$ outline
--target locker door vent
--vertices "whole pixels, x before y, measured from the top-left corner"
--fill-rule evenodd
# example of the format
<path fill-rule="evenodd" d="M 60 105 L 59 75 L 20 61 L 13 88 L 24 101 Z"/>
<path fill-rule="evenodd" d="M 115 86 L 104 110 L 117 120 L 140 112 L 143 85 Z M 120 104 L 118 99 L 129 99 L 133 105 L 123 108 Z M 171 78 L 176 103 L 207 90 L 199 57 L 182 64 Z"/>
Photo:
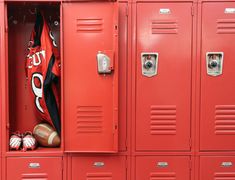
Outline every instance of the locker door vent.
<path fill-rule="evenodd" d="M 170 105 L 153 105 L 151 106 L 150 115 L 150 134 L 153 135 L 175 135 L 176 133 L 176 106 Z"/>
<path fill-rule="evenodd" d="M 178 34 L 178 25 L 177 20 L 153 20 L 152 23 L 151 28 L 152 26 L 152 34 Z"/>
<path fill-rule="evenodd" d="M 87 177 L 86 180 L 112 180 L 112 173 L 106 172 L 102 173 L 87 173 Z"/>
<path fill-rule="evenodd" d="M 235 105 L 217 105 L 215 108 L 215 134 L 220 135 L 235 135 Z"/>
<path fill-rule="evenodd" d="M 235 173 L 233 172 L 218 172 L 220 173 L 215 173 L 214 176 L 214 180 L 235 180 Z"/>
<path fill-rule="evenodd" d="M 22 174 L 21 177 L 22 180 L 48 180 L 48 174 L 46 173 L 24 173 L 26 174 Z"/>
<path fill-rule="evenodd" d="M 150 180 L 162 180 L 160 179 L 169 180 L 176 180 L 176 173 L 172 172 L 168 172 L 162 173 L 158 172 L 160 173 L 150 173 Z"/>
<path fill-rule="evenodd" d="M 235 32 L 235 19 L 218 19 L 217 22 L 217 33 L 220 34 L 234 34 Z"/>
<path fill-rule="evenodd" d="M 103 19 L 99 18 L 95 19 L 77 19 L 76 22 L 77 20 L 76 28 L 77 32 L 102 32 L 103 30 Z"/>
<path fill-rule="evenodd" d="M 76 113 L 77 121 L 77 133 L 102 133 L 103 129 L 103 113 L 102 106 L 77 106 L 77 115 Z"/>

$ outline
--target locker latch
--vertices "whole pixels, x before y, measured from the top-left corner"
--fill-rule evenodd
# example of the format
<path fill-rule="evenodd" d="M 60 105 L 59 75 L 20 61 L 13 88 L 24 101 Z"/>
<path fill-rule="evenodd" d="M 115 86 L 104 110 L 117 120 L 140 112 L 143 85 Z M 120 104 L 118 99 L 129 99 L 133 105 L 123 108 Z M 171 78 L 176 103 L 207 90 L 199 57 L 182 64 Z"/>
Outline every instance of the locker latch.
<path fill-rule="evenodd" d="M 223 52 L 207 52 L 206 56 L 207 66 L 207 74 L 211 76 L 218 76 L 222 74 L 223 62 Z"/>
<path fill-rule="evenodd" d="M 104 52 L 98 51 L 97 56 L 98 72 L 98 73 L 103 74 L 110 74 L 112 72 L 113 68 L 113 53 L 110 51 Z"/>
<path fill-rule="evenodd" d="M 149 77 L 151 77 L 155 75 L 157 75 L 158 58 L 158 53 L 151 53 L 143 52 L 145 53 L 141 53 L 141 57 L 142 69 L 142 75 Z"/>

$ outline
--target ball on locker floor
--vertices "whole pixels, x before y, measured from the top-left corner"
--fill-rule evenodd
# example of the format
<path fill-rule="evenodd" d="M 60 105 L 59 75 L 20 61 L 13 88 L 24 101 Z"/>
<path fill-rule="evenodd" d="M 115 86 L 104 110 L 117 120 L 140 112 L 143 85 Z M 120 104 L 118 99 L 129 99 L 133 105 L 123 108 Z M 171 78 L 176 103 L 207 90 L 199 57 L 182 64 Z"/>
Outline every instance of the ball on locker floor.
<path fill-rule="evenodd" d="M 57 147 L 59 146 L 61 141 L 59 136 L 58 134 L 52 126 L 46 123 L 43 123 L 39 124 L 34 127 L 33 134 L 35 138 L 41 146 L 50 147 Z"/>

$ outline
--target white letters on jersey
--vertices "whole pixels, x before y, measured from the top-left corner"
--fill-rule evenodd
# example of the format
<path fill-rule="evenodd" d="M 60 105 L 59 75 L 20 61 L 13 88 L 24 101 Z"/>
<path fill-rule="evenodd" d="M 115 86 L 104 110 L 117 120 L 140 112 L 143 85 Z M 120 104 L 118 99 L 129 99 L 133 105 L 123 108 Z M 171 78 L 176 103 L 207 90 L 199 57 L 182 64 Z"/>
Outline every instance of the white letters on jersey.
<path fill-rule="evenodd" d="M 35 95 L 35 104 L 38 110 L 42 113 L 44 113 L 44 112 L 40 104 L 40 99 L 42 98 L 43 92 L 43 77 L 42 75 L 38 73 L 34 73 L 32 76 L 32 79 L 31 83 L 32 89 Z M 40 83 L 40 85 L 38 88 L 35 84 L 35 79 L 38 79 Z"/>

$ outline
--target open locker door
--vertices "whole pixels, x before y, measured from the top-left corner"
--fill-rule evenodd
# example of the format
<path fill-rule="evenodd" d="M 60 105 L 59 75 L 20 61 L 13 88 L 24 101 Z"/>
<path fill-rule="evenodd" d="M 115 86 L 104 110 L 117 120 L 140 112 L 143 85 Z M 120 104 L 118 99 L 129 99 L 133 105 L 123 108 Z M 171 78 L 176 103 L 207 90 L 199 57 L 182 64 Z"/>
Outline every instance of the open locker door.
<path fill-rule="evenodd" d="M 65 130 L 65 150 L 69 152 L 116 152 L 118 141 L 117 137 L 118 131 L 118 70 L 117 41 L 118 36 L 117 17 L 117 2 L 75 2 L 63 4 L 63 16 L 64 58 L 63 68 L 64 106 Z"/>

